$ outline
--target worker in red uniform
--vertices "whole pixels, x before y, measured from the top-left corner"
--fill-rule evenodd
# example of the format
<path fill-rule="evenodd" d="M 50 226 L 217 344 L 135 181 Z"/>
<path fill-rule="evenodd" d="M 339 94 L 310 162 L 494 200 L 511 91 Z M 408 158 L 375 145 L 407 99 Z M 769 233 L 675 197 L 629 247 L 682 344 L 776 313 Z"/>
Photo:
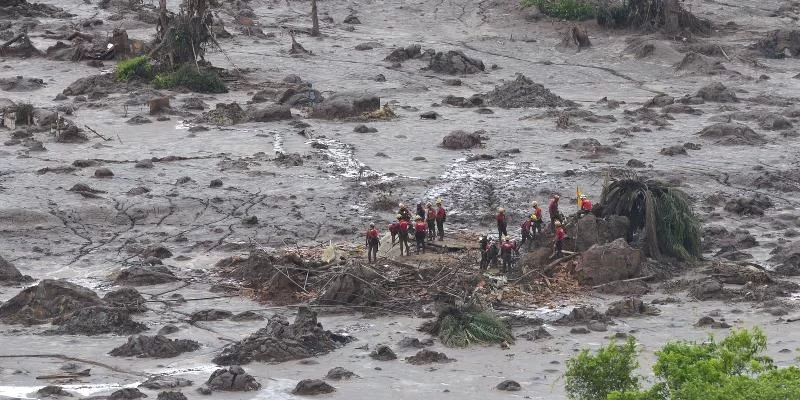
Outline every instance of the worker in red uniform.
<path fill-rule="evenodd" d="M 426 206 L 425 214 L 427 225 L 427 229 L 428 231 L 427 236 L 427 240 L 430 241 L 435 240 L 436 236 L 436 211 L 433 206 L 429 201 Z"/>
<path fill-rule="evenodd" d="M 535 216 L 533 213 L 530 217 L 525 219 L 521 226 L 521 235 L 522 237 L 520 245 L 524 245 L 527 241 L 528 245 L 527 247 L 529 251 L 533 243 L 532 229 Z"/>
<path fill-rule="evenodd" d="M 559 204 L 560 196 L 556 194 L 551 198 L 549 205 L 549 209 L 550 225 L 551 229 L 555 230 L 555 221 L 559 221 L 563 222 L 561 214 L 559 210 Z"/>
<path fill-rule="evenodd" d="M 410 250 L 408 242 L 409 236 L 409 230 L 410 226 L 408 221 L 400 214 L 398 214 L 398 218 L 399 222 L 398 227 L 398 233 L 400 248 L 400 255 L 402 256 L 405 250 L 405 255 L 410 255 Z"/>
<path fill-rule="evenodd" d="M 555 224 L 555 235 L 554 239 L 555 245 L 555 258 L 559 258 L 563 257 L 563 242 L 565 238 L 565 232 L 560 221 L 555 221 L 554 226 Z"/>
<path fill-rule="evenodd" d="M 388 225 L 388 229 L 391 235 L 392 246 L 394 246 L 396 242 L 398 233 L 399 233 L 399 224 L 401 219 L 401 215 L 398 214 L 395 221 Z"/>
<path fill-rule="evenodd" d="M 533 220 L 532 229 L 532 238 L 535 238 L 537 234 L 541 234 L 542 230 L 542 210 L 539 206 L 537 201 L 533 201 L 532 204 L 533 209 L 532 216 L 532 222 Z M 533 218 L 535 215 L 535 219 Z"/>
<path fill-rule="evenodd" d="M 377 255 L 379 244 L 379 232 L 376 227 L 374 223 L 370 223 L 369 228 L 366 233 L 366 244 L 368 252 L 368 260 L 370 263 L 377 262 Z"/>
<path fill-rule="evenodd" d="M 411 221 L 412 215 L 411 213 L 405 204 L 401 202 L 398 206 L 399 207 L 398 214 L 400 214 L 403 220 L 410 223 Z"/>
<path fill-rule="evenodd" d="M 593 207 L 592 202 L 588 199 L 586 195 L 581 194 L 580 197 L 580 209 L 578 212 L 578 216 L 582 216 L 586 214 L 591 213 Z"/>
<path fill-rule="evenodd" d="M 511 271 L 512 265 L 512 252 L 515 251 L 515 243 L 511 241 L 509 237 L 505 236 L 501 245 L 500 248 L 502 263 L 502 273 L 507 273 Z"/>
<path fill-rule="evenodd" d="M 444 224 L 446 220 L 446 216 L 447 212 L 443 205 L 443 201 L 440 197 L 436 202 L 437 209 L 436 210 L 436 219 L 437 229 L 440 242 L 443 240 L 444 232 Z"/>
<path fill-rule="evenodd" d="M 498 210 L 496 217 L 498 233 L 500 238 L 507 236 L 507 217 L 505 213 L 505 209 L 501 206 Z"/>
<path fill-rule="evenodd" d="M 416 221 L 414 226 L 416 245 L 416 254 L 420 254 L 420 250 L 425 254 L 425 241 L 427 228 L 427 224 L 424 222 L 420 216 L 416 216 L 414 221 Z"/>

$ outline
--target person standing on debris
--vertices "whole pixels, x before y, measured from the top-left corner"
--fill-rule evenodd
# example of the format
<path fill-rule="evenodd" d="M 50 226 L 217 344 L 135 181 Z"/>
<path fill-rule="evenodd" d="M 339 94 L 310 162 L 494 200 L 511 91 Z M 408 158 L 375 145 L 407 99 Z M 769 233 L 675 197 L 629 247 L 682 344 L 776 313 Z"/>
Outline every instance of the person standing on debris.
<path fill-rule="evenodd" d="M 592 202 L 588 199 L 586 195 L 582 194 L 581 194 L 579 198 L 580 200 L 580 210 L 578 211 L 578 215 L 579 217 L 592 212 L 592 206 L 593 208 Z"/>
<path fill-rule="evenodd" d="M 417 204 L 416 211 L 416 215 L 420 216 L 423 220 L 426 220 L 426 210 L 427 212 L 426 205 L 421 201 Z M 427 206 L 430 206 L 430 203 L 428 203 Z"/>
<path fill-rule="evenodd" d="M 427 225 L 420 216 L 416 216 L 415 219 L 416 221 L 414 227 L 415 232 L 416 248 L 416 254 L 420 254 L 420 249 L 424 253 L 426 252 L 425 241 L 426 235 Z"/>
<path fill-rule="evenodd" d="M 399 233 L 399 224 L 401 219 L 401 215 L 398 214 L 395 221 L 388 225 L 388 229 L 391 235 L 392 246 L 394 246 L 396 242 L 398 233 Z"/>
<path fill-rule="evenodd" d="M 376 227 L 374 223 L 370 223 L 370 226 L 366 233 L 366 244 L 368 252 L 368 260 L 370 263 L 377 262 L 377 255 L 379 244 L 379 232 Z"/>
<path fill-rule="evenodd" d="M 481 235 L 478 239 L 478 243 L 481 257 L 479 268 L 481 272 L 487 269 L 489 264 L 489 258 L 488 254 L 490 239 L 488 236 Z"/>
<path fill-rule="evenodd" d="M 560 221 L 555 221 L 554 226 L 555 224 L 555 235 L 554 240 L 556 253 L 555 251 L 555 258 L 559 258 L 563 257 L 563 242 L 565 238 L 565 232 Z"/>
<path fill-rule="evenodd" d="M 401 215 L 402 219 L 410 223 L 412 218 L 411 212 L 409 210 L 405 204 L 401 202 L 400 204 L 399 202 L 399 207 L 398 214 Z"/>
<path fill-rule="evenodd" d="M 539 206 L 537 201 L 533 201 L 532 204 L 533 209 L 532 218 L 531 218 L 533 222 L 532 227 L 532 238 L 535 238 L 537 234 L 540 235 L 542 231 L 542 210 Z"/>
<path fill-rule="evenodd" d="M 505 209 L 501 206 L 498 210 L 496 217 L 498 233 L 500 238 L 507 236 L 507 217 L 505 213 Z"/>
<path fill-rule="evenodd" d="M 428 241 L 435 240 L 436 236 L 436 211 L 433 206 L 429 201 L 426 206 L 426 210 L 425 210 L 427 225 L 428 232 L 427 237 Z"/>
<path fill-rule="evenodd" d="M 401 214 L 398 214 L 398 233 L 400 248 L 400 256 L 404 255 L 404 250 L 406 256 L 410 254 L 410 248 L 408 243 L 409 235 L 409 222 L 403 218 Z"/>
<path fill-rule="evenodd" d="M 512 253 L 515 249 L 515 245 L 508 236 L 504 236 L 500 251 L 502 260 L 502 273 L 506 273 L 511 272 L 512 260 Z"/>
<path fill-rule="evenodd" d="M 436 221 L 439 240 L 443 242 L 444 230 L 444 224 L 446 220 L 446 210 L 443 206 L 443 201 L 440 197 L 436 202 L 437 209 L 436 210 Z"/>
<path fill-rule="evenodd" d="M 534 219 L 536 218 L 533 213 L 530 217 L 525 219 L 521 226 L 521 235 L 522 237 L 520 245 L 524 245 L 527 241 L 528 244 L 527 248 L 529 251 L 533 243 L 532 228 Z"/>
<path fill-rule="evenodd" d="M 552 230 L 555 230 L 555 221 L 561 221 L 561 216 L 559 210 L 559 204 L 560 196 L 556 194 L 551 198 L 549 205 L 549 209 L 550 225 Z"/>

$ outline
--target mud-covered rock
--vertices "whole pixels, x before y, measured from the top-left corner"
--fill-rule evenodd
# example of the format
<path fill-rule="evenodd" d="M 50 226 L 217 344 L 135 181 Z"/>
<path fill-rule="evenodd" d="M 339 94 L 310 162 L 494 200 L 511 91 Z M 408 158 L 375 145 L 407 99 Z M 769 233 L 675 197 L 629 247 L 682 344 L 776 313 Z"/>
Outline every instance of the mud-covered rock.
<path fill-rule="evenodd" d="M 774 204 L 770 198 L 757 192 L 753 197 L 745 198 L 732 199 L 727 202 L 724 207 L 726 211 L 734 213 L 741 216 L 744 215 L 749 215 L 760 216 L 764 215 L 764 210 L 773 207 Z"/>
<path fill-rule="evenodd" d="M 183 393 L 176 391 L 162 391 L 157 395 L 157 399 L 155 400 L 187 400 L 187 398 Z"/>
<path fill-rule="evenodd" d="M 479 107 L 484 105 L 485 101 L 480 95 L 474 95 L 467 98 L 458 96 L 448 95 L 443 99 L 442 103 L 445 104 L 457 107 L 467 108 L 474 107 Z"/>
<path fill-rule="evenodd" d="M 455 50 L 444 52 L 437 52 L 431 59 L 429 63 L 430 71 L 452 75 L 467 74 L 474 74 L 485 70 L 485 66 L 481 60 L 467 56 L 461 51 Z"/>
<path fill-rule="evenodd" d="M 687 155 L 687 151 L 685 147 L 681 145 L 674 145 L 672 146 L 666 147 L 661 149 L 659 153 L 666 156 Z"/>
<path fill-rule="evenodd" d="M 189 317 L 190 322 L 204 321 L 215 321 L 224 319 L 229 318 L 234 314 L 228 310 L 214 309 L 208 309 L 204 310 L 200 310 L 193 313 Z"/>
<path fill-rule="evenodd" d="M 176 326 L 171 324 L 168 324 L 164 326 L 156 333 L 159 335 L 167 335 L 181 331 L 179 330 L 181 329 Z"/>
<path fill-rule="evenodd" d="M 511 81 L 499 86 L 496 86 L 494 90 L 482 96 L 491 105 L 506 108 L 522 108 L 531 107 L 540 108 L 563 107 L 578 107 L 577 103 L 562 98 L 554 94 L 542 85 L 534 82 L 523 75 L 519 74 L 514 81 Z"/>
<path fill-rule="evenodd" d="M 703 87 L 696 93 L 696 97 L 699 97 L 706 101 L 713 102 L 726 103 L 737 102 L 739 101 L 735 93 L 719 82 L 715 82 Z"/>
<path fill-rule="evenodd" d="M 153 375 L 138 386 L 140 387 L 153 390 L 175 389 L 174 388 L 193 386 L 193 382 L 190 380 L 178 377 L 166 375 Z"/>
<path fill-rule="evenodd" d="M 214 362 L 221 365 L 246 364 L 253 361 L 272 362 L 281 362 L 306 358 L 327 353 L 350 340 L 349 339 L 324 330 L 317 321 L 315 312 L 306 307 L 300 307 L 294 323 L 290 324 L 284 317 L 276 315 L 268 320 L 266 327 L 252 334 L 248 337 L 224 348 L 221 354 L 214 358 Z"/>
<path fill-rule="evenodd" d="M 773 113 L 762 114 L 758 119 L 759 127 L 766 130 L 784 130 L 789 129 L 793 127 L 793 125 L 789 119 L 781 115 Z"/>
<path fill-rule="evenodd" d="M 262 320 L 266 319 L 261 315 L 253 311 L 245 311 L 231 316 L 229 320 L 237 322 Z"/>
<path fill-rule="evenodd" d="M 124 388 L 113 392 L 108 396 L 108 400 L 131 400 L 143 398 L 147 398 L 147 395 L 143 393 L 139 390 L 135 388 Z"/>
<path fill-rule="evenodd" d="M 331 393 L 335 391 L 334 387 L 323 381 L 318 379 L 305 379 L 300 381 L 292 391 L 292 394 L 297 395 L 307 396 Z"/>
<path fill-rule="evenodd" d="M 160 259 L 172 258 L 173 254 L 168 248 L 163 245 L 154 245 L 146 247 L 141 253 L 137 254 L 142 258 L 146 259 L 150 257 L 154 257 Z"/>
<path fill-rule="evenodd" d="M 64 280 L 45 279 L 34 286 L 28 287 L 12 298 L 0 305 L 0 319 L 8 323 L 39 324 L 49 322 L 55 318 L 64 316 L 86 307 L 104 305 L 103 301 L 91 290 Z"/>
<path fill-rule="evenodd" d="M 624 238 L 627 234 L 630 223 L 627 217 L 621 216 L 611 216 L 603 218 L 598 218 L 592 214 L 587 214 L 573 222 L 568 223 L 566 228 L 570 235 L 569 241 L 566 244 L 566 248 L 575 248 L 580 252 L 586 251 L 594 245 L 610 243 L 620 238 Z"/>
<path fill-rule="evenodd" d="M 370 357 L 376 360 L 381 361 L 388 361 L 397 359 L 397 357 L 393 350 L 388 346 L 383 344 L 378 346 L 370 353 Z"/>
<path fill-rule="evenodd" d="M 347 119 L 361 116 L 363 114 L 378 110 L 381 106 L 379 97 L 366 95 L 340 94 L 335 94 L 312 108 L 310 115 L 313 118 L 330 119 Z"/>
<path fill-rule="evenodd" d="M 238 366 L 230 366 L 229 368 L 219 369 L 212 373 L 206 383 L 210 389 L 220 391 L 251 391 L 261 389 L 261 384 L 256 381 L 254 377 L 249 374 L 242 368 Z"/>
<path fill-rule="evenodd" d="M 591 321 L 595 320 L 607 322 L 611 320 L 607 316 L 590 306 L 580 306 L 575 308 L 568 314 L 554 322 L 558 325 L 566 325 L 585 324 Z"/>
<path fill-rule="evenodd" d="M 421 341 L 417 338 L 405 337 L 398 342 L 398 348 L 415 348 L 420 349 L 424 347 L 433 345 L 433 340 L 430 338 Z"/>
<path fill-rule="evenodd" d="M 72 397 L 73 395 L 67 391 L 60 386 L 50 385 L 37 390 L 37 394 L 45 398 L 58 397 Z"/>
<path fill-rule="evenodd" d="M 184 339 L 170 339 L 160 335 L 153 336 L 137 335 L 128 338 L 127 343 L 112 350 L 109 354 L 113 356 L 126 357 L 172 358 L 186 352 L 194 351 L 200 349 L 200 344 L 196 341 Z"/>
<path fill-rule="evenodd" d="M 523 338 L 529 341 L 532 341 L 552 338 L 552 336 L 547 330 L 544 326 L 540 326 L 532 331 L 531 330 L 518 336 L 521 338 Z"/>
<path fill-rule="evenodd" d="M 779 246 L 770 252 L 771 256 L 768 261 L 776 266 L 774 269 L 775 272 L 783 275 L 792 276 L 800 276 L 800 241 L 795 241 Z"/>
<path fill-rule="evenodd" d="M 520 391 L 521 389 L 521 385 L 517 382 L 513 380 L 505 380 L 497 385 L 496 388 L 497 390 L 506 391 Z"/>
<path fill-rule="evenodd" d="M 346 270 L 347 273 L 343 273 L 334 278 L 331 283 L 325 291 L 317 300 L 320 304 L 329 305 L 376 305 L 382 297 L 381 292 L 371 285 L 366 283 L 378 277 L 374 270 L 358 265 L 354 265 Z M 393 207 L 396 202 L 392 202 Z"/>
<path fill-rule="evenodd" d="M 15 266 L 0 256 L 0 285 L 13 284 L 20 283 L 29 282 L 33 280 L 30 276 L 26 276 L 21 273 Z"/>
<path fill-rule="evenodd" d="M 712 140 L 721 145 L 762 145 L 768 142 L 763 135 L 757 133 L 746 125 L 738 123 L 717 123 L 707 127 L 697 133 L 701 137 Z"/>
<path fill-rule="evenodd" d="M 124 287 L 113 291 L 109 292 L 103 297 L 103 301 L 112 307 L 121 308 L 133 313 L 140 312 L 147 312 L 146 301 L 144 298 L 135 288 L 129 287 Z"/>
<path fill-rule="evenodd" d="M 328 371 L 325 378 L 332 380 L 337 380 L 350 379 L 354 377 L 358 377 L 356 374 L 342 367 L 336 367 Z"/>
<path fill-rule="evenodd" d="M 154 266 L 135 266 L 124 269 L 118 274 L 114 282 L 117 285 L 140 286 L 154 285 L 178 281 L 180 280 L 176 275 L 165 266 L 160 265 Z"/>
<path fill-rule="evenodd" d="M 610 243 L 593 246 L 582 253 L 576 266 L 573 275 L 582 285 L 598 285 L 615 281 L 627 279 L 638 276 L 643 255 L 640 250 L 631 248 L 623 238 L 619 238 Z"/>
<path fill-rule="evenodd" d="M 274 105 L 260 108 L 253 108 L 247 111 L 249 112 L 248 120 L 255 122 L 269 122 L 293 119 L 289 106 Z"/>
<path fill-rule="evenodd" d="M 766 58 L 781 59 L 788 57 L 797 57 L 800 53 L 800 30 L 779 29 L 766 33 L 764 37 L 754 44 L 749 47 L 757 51 Z"/>
<path fill-rule="evenodd" d="M 644 107 L 662 107 L 673 104 L 675 101 L 675 97 L 664 94 L 659 94 L 652 98 L 652 99 L 645 103 Z"/>
<path fill-rule="evenodd" d="M 420 58 L 422 55 L 421 46 L 417 44 L 413 44 L 408 46 L 404 48 L 399 48 L 393 49 L 390 53 L 384 60 L 389 62 L 398 63 L 411 59 Z"/>
<path fill-rule="evenodd" d="M 228 126 L 238 124 L 247 121 L 247 112 L 236 102 L 231 103 L 220 103 L 216 104 L 215 108 L 204 113 L 196 120 L 199 122 L 213 124 L 219 126 Z"/>
<path fill-rule="evenodd" d="M 139 333 L 148 329 L 144 324 L 132 320 L 128 311 L 120 308 L 115 308 L 104 306 L 93 306 L 78 310 L 69 315 L 57 318 L 52 323 L 59 325 L 56 329 L 47 332 L 53 334 L 90 335 L 108 334 L 127 335 Z"/>
<path fill-rule="evenodd" d="M 723 65 L 721 61 L 712 58 L 696 52 L 688 52 L 681 61 L 675 64 L 674 67 L 675 71 L 683 75 L 724 75 L 728 76 L 735 75 L 740 75 L 738 72 L 729 70 Z"/>
<path fill-rule="evenodd" d="M 720 329 L 731 328 L 731 325 L 724 321 L 716 321 L 713 317 L 709 316 L 702 316 L 695 325 L 697 327 L 709 327 L 715 329 Z"/>
<path fill-rule="evenodd" d="M 103 167 L 95 170 L 94 175 L 95 178 L 110 178 L 114 176 L 114 173 L 108 168 Z"/>
<path fill-rule="evenodd" d="M 434 363 L 447 363 L 452 362 L 456 360 L 450 358 L 444 353 L 434 351 L 426 349 L 422 349 L 414 355 L 406 358 L 406 362 L 413 365 L 422 365 Z"/>
<path fill-rule="evenodd" d="M 368 126 L 363 124 L 360 124 L 355 127 L 354 127 L 353 131 L 357 133 L 374 133 L 378 132 L 377 128 L 369 127 Z"/>
<path fill-rule="evenodd" d="M 721 298 L 724 296 L 723 287 L 723 283 L 716 279 L 710 278 L 690 285 L 688 292 L 688 294 L 698 300 L 707 300 Z"/>
<path fill-rule="evenodd" d="M 94 75 L 80 78 L 75 81 L 66 87 L 62 92 L 65 96 L 72 96 L 85 95 L 94 92 L 106 93 L 111 88 L 115 86 L 114 78 L 114 74 L 102 74 L 100 75 Z"/>
<path fill-rule="evenodd" d="M 470 133 L 460 130 L 452 131 L 442 139 L 442 147 L 452 150 L 470 149 L 478 146 L 482 146 L 484 141 L 489 139 L 485 135 L 486 132 L 481 130 Z"/>
<path fill-rule="evenodd" d="M 611 304 L 605 314 L 610 317 L 630 317 L 646 315 L 652 316 L 660 314 L 660 310 L 657 308 L 644 302 L 640 298 L 630 297 L 625 299 L 617 301 Z"/>

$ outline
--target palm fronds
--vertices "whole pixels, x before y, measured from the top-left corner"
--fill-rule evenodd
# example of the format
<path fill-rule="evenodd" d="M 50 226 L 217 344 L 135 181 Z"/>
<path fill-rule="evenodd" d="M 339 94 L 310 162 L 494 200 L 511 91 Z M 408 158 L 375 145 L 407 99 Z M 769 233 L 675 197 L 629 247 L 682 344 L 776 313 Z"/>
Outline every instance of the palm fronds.
<path fill-rule="evenodd" d="M 506 342 L 513 343 L 514 339 L 509 326 L 497 316 L 488 312 L 482 311 L 472 308 L 461 308 L 451 307 L 442 311 L 435 322 L 422 329 L 429 333 L 438 336 L 443 345 L 450 347 L 466 347 L 472 344 L 483 343 L 495 343 Z"/>
<path fill-rule="evenodd" d="M 629 218 L 632 232 L 641 229 L 645 237 L 645 250 L 649 256 L 659 259 L 665 255 L 688 261 L 701 256 L 700 233 L 700 223 L 693 213 L 687 196 L 679 190 L 657 181 L 644 181 L 637 179 L 613 180 L 604 187 L 602 200 L 603 216 L 614 215 L 621 215 Z"/>

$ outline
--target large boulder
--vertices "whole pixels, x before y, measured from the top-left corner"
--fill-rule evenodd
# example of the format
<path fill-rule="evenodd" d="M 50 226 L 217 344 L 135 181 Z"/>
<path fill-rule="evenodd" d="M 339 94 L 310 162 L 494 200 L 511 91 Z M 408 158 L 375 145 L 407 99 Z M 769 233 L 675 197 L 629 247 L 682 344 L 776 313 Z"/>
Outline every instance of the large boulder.
<path fill-rule="evenodd" d="M 93 306 L 80 309 L 69 315 L 55 319 L 53 323 L 59 325 L 57 329 L 47 332 L 54 334 L 85 335 L 113 334 L 124 335 L 136 334 L 148 330 L 144 324 L 132 320 L 129 313 L 125 309 L 102 306 Z"/>
<path fill-rule="evenodd" d="M 154 266 L 135 266 L 124 269 L 118 274 L 114 282 L 117 285 L 139 286 L 154 285 L 173 282 L 181 280 L 166 267 L 162 265 Z"/>
<path fill-rule="evenodd" d="M 11 284 L 31 281 L 33 279 L 28 276 L 23 275 L 14 265 L 7 261 L 0 255 L 0 284 Z"/>
<path fill-rule="evenodd" d="M 39 324 L 50 322 L 55 318 L 62 317 L 84 308 L 94 306 L 104 305 L 103 301 L 94 292 L 87 288 L 62 280 L 44 279 L 36 285 L 27 288 L 0 306 L 0 319 L 8 323 Z"/>
<path fill-rule="evenodd" d="M 570 237 L 565 247 L 571 250 L 574 248 L 581 252 L 585 251 L 597 244 L 605 244 L 620 238 L 625 238 L 629 229 L 630 223 L 627 217 L 614 215 L 603 218 L 598 218 L 592 214 L 588 214 L 567 225 L 566 229 Z"/>
<path fill-rule="evenodd" d="M 739 102 L 738 98 L 733 90 L 729 89 L 719 82 L 714 82 L 700 89 L 695 96 L 701 98 L 706 101 L 723 103 L 732 102 Z"/>
<path fill-rule="evenodd" d="M 643 257 L 640 250 L 631 248 L 624 239 L 620 238 L 608 244 L 595 245 L 582 253 L 575 268 L 573 276 L 583 285 L 598 285 L 619 280 L 628 279 L 637 276 L 640 271 L 640 265 Z"/>
<path fill-rule="evenodd" d="M 764 135 L 757 133 L 746 125 L 729 121 L 728 123 L 717 123 L 707 127 L 696 134 L 707 139 L 714 140 L 716 144 L 725 145 L 764 145 L 767 141 Z"/>
<path fill-rule="evenodd" d="M 379 97 L 367 95 L 337 94 L 316 105 L 311 110 L 310 115 L 312 118 L 329 119 L 345 119 L 357 117 L 363 114 L 378 110 L 381 106 Z"/>
<path fill-rule="evenodd" d="M 211 390 L 228 391 L 251 391 L 261 389 L 261 384 L 256 381 L 254 377 L 244 371 L 244 369 L 238 366 L 233 366 L 223 369 L 219 369 L 212 373 L 206 383 Z"/>
<path fill-rule="evenodd" d="M 91 93 L 106 93 L 114 84 L 114 74 L 102 74 L 100 75 L 95 75 L 79 78 L 62 91 L 63 94 L 69 96 L 85 95 Z"/>
<path fill-rule="evenodd" d="M 249 110 L 249 120 L 256 122 L 270 122 L 293 119 L 289 106 L 276 105 L 272 105 L 261 108 L 253 108 Z"/>
<path fill-rule="evenodd" d="M 468 57 L 462 51 L 454 50 L 444 52 L 437 52 L 431 59 L 429 63 L 430 70 L 435 72 L 453 75 L 462 74 L 474 74 L 485 70 L 484 63 L 479 59 Z"/>
<path fill-rule="evenodd" d="M 453 150 L 471 149 L 471 148 L 483 145 L 483 142 L 488 139 L 485 135 L 486 132 L 481 130 L 471 133 L 460 130 L 456 130 L 445 136 L 442 141 L 442 147 Z"/>
<path fill-rule="evenodd" d="M 124 287 L 117 290 L 109 292 L 102 299 L 110 306 L 124 309 L 131 313 L 140 312 L 147 312 L 146 301 L 144 298 L 135 288 L 129 287 Z"/>
<path fill-rule="evenodd" d="M 776 247 L 770 254 L 773 256 L 767 261 L 775 265 L 775 272 L 783 275 L 792 276 L 796 276 L 800 275 L 800 241 L 796 241 Z"/>
<path fill-rule="evenodd" d="M 348 338 L 337 335 L 323 329 L 316 319 L 317 313 L 306 307 L 300 307 L 295 321 L 291 324 L 283 317 L 277 315 L 269 319 L 266 327 L 261 329 L 242 340 L 224 348 L 221 354 L 214 358 L 214 362 L 220 365 L 226 365 L 245 364 L 253 361 L 272 362 L 283 362 L 291 360 L 301 359 L 328 353 L 337 347 L 349 341 Z"/>
<path fill-rule="evenodd" d="M 335 391 L 335 388 L 329 384 L 321 380 L 317 379 L 304 379 L 297 384 L 295 388 L 292 392 L 292 394 L 297 395 L 314 395 L 331 393 Z"/>
<path fill-rule="evenodd" d="M 153 336 L 138 335 L 129 337 L 127 343 L 112 350 L 109 354 L 112 356 L 135 357 L 170 358 L 175 357 L 183 353 L 197 350 L 201 347 L 198 342 L 186 339 L 170 339 L 160 335 Z"/>

